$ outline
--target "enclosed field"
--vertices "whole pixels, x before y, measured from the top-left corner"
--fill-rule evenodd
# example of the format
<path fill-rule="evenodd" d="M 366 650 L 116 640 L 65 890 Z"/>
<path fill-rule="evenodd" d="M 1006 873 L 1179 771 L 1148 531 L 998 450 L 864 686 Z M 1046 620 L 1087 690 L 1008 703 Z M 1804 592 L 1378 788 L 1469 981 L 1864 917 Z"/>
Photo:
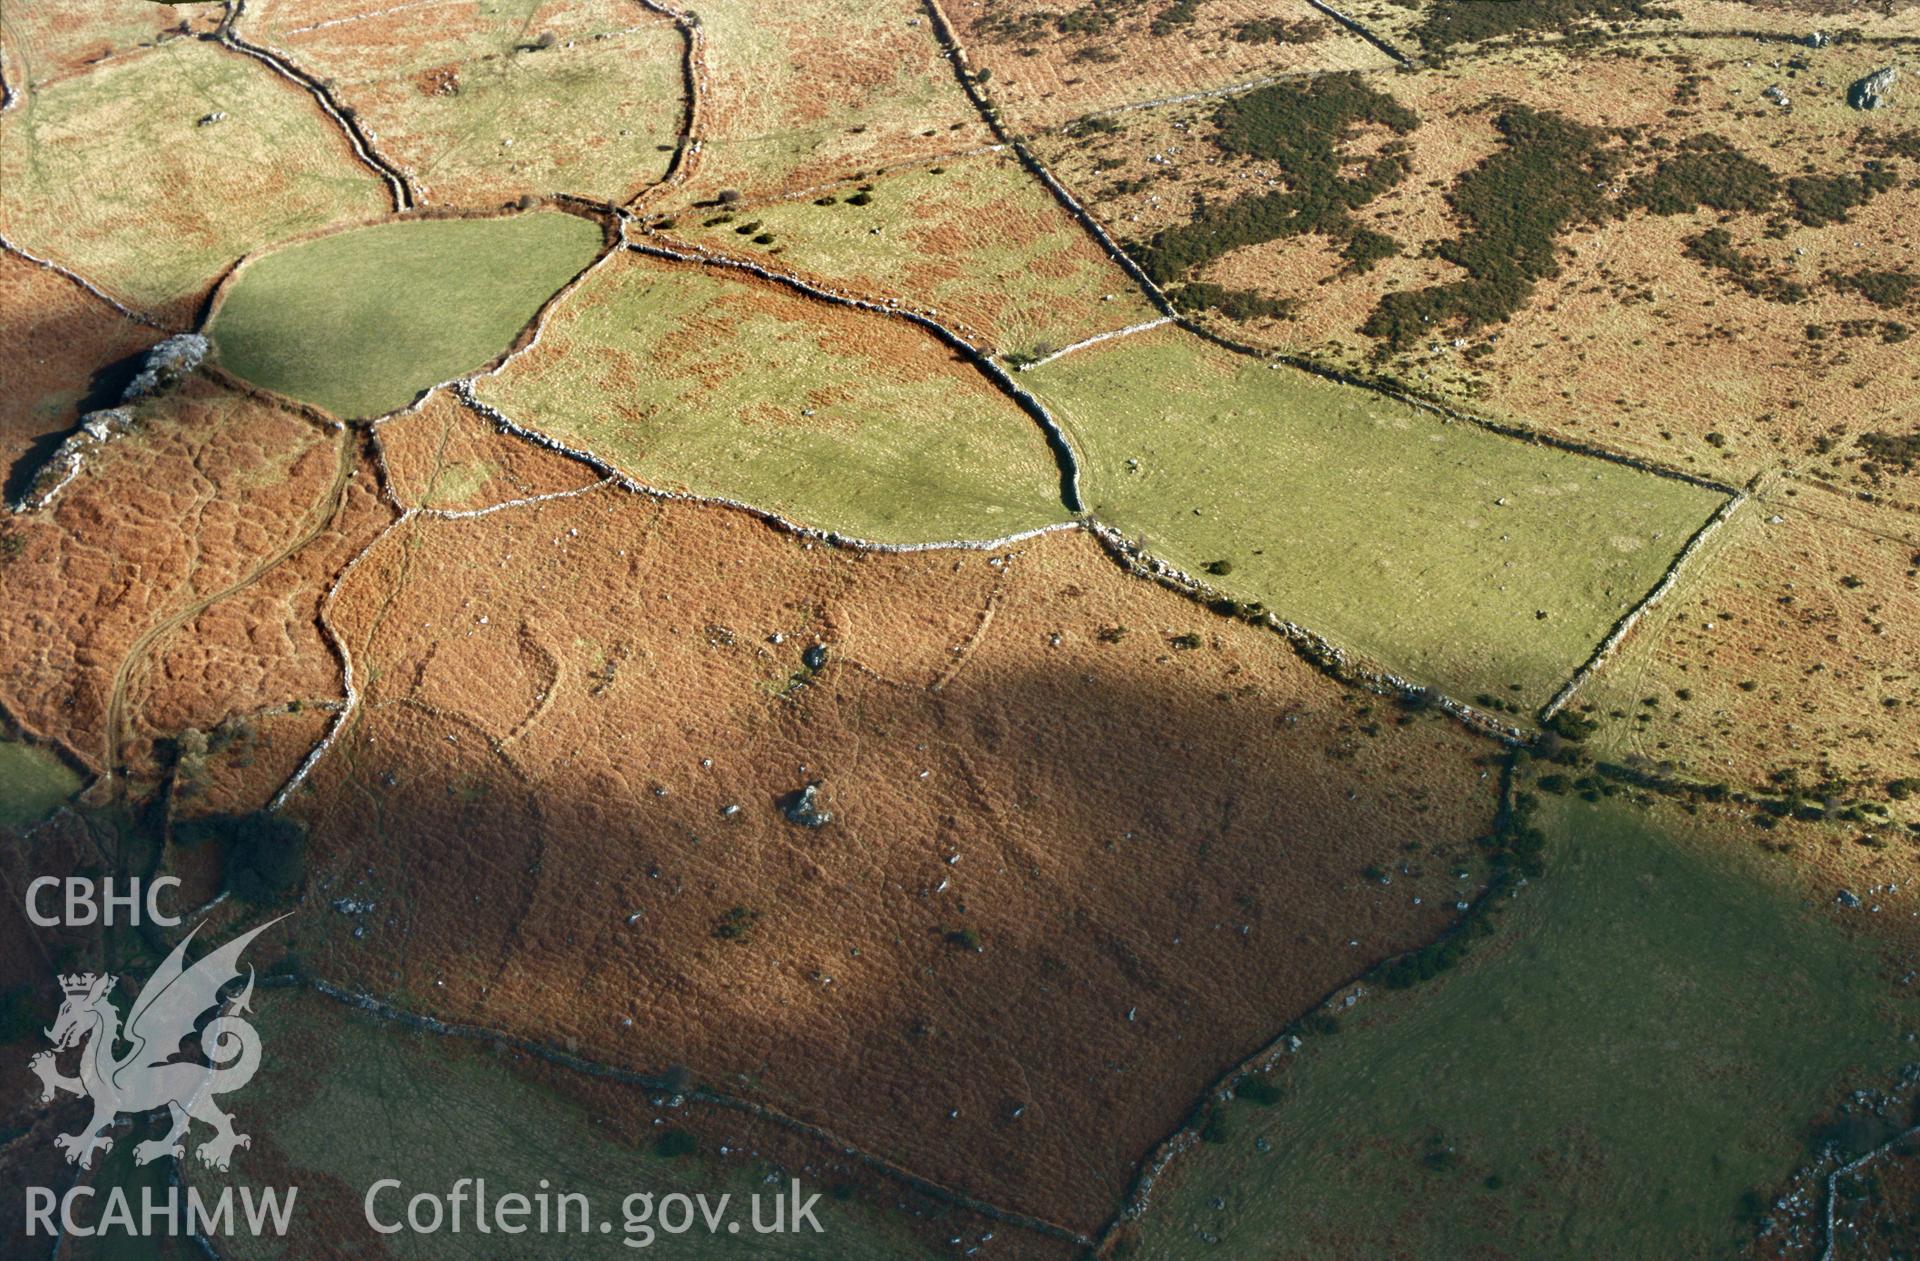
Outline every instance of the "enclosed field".
<path fill-rule="evenodd" d="M 179 38 L 182 31 L 202 33 L 212 28 L 220 12 L 211 6 L 145 4 L 132 6 L 115 0 L 74 0 L 60 4 L 11 4 L 0 18 L 0 50 L 7 84 L 17 93 L 30 93 L 114 59 L 130 56 L 162 39 Z"/>
<path fill-rule="evenodd" d="M 631 0 L 517 0 L 483 4 L 452 0 L 394 6 L 372 0 L 345 14 L 333 3 L 281 0 L 248 8 L 238 32 L 267 46 L 327 84 L 329 95 L 375 137 L 380 154 L 407 172 L 422 203 L 492 207 L 525 194 L 562 192 L 619 203 L 662 176 L 675 144 L 682 111 L 681 39 L 667 18 Z"/>
<path fill-rule="evenodd" d="M 965 157 L 889 173 L 867 182 L 761 204 L 751 202 L 718 215 L 680 218 L 676 232 L 728 253 L 764 255 L 771 265 L 878 297 L 894 297 L 937 310 L 941 321 L 986 349 L 1036 359 L 1085 338 L 1156 318 L 1159 313 L 1038 181 L 1005 152 Z"/>
<path fill-rule="evenodd" d="M 1450 722 L 1341 688 L 1269 631 L 1213 616 L 1114 565 L 1084 533 L 1057 534 L 1014 551 L 873 555 L 809 545 L 729 511 L 664 503 L 609 489 L 459 521 L 415 517 L 366 556 L 344 583 L 331 616 L 364 682 L 358 715 L 290 807 L 312 826 L 309 902 L 378 905 L 379 914 L 306 916 L 302 949 L 316 974 L 430 1013 L 578 1046 L 581 1056 L 647 1073 L 681 1062 L 717 1088 L 769 1104 L 939 1184 L 1088 1233 L 1104 1221 L 1150 1147 L 1180 1123 L 1203 1086 L 1357 971 L 1438 934 L 1481 882 L 1474 838 L 1489 825 L 1497 789 L 1483 743 Z"/>
<path fill-rule="evenodd" d="M 378 442 L 389 488 L 402 507 L 452 512 L 478 512 L 509 502 L 578 490 L 602 479 L 590 466 L 497 429 L 491 422 L 444 391 L 426 398 L 419 408 L 393 416 L 378 425 Z"/>
<path fill-rule="evenodd" d="M 127 759 L 137 773 L 156 777 L 170 772 L 175 817 L 255 811 L 268 805 L 318 741 L 334 713 L 345 701 L 342 661 L 321 626 L 330 588 L 346 566 L 394 520 L 394 508 L 380 497 L 375 465 L 363 459 L 351 465 L 325 520 L 299 548 L 153 638 L 125 668 L 122 695 L 127 718 Z M 168 762 L 162 754 L 187 730 L 208 736 L 206 756 Z"/>
<path fill-rule="evenodd" d="M 0 827 L 21 827 L 38 821 L 71 797 L 82 786 L 79 776 L 49 750 L 10 739 L 0 739 Z"/>
<path fill-rule="evenodd" d="M 376 416 L 406 405 L 428 387 L 479 368 L 506 352 L 548 299 L 591 263 L 602 246 L 602 228 L 589 220 L 555 211 L 501 218 L 445 219 L 379 224 L 308 241 L 251 259 L 223 293 L 209 330 L 222 367 L 249 381 L 347 418 Z"/>
<path fill-rule="evenodd" d="M 1912 992 L 1889 984 L 1874 946 L 1836 923 L 1833 909 L 1809 910 L 1785 871 L 1735 843 L 1739 821 L 1549 799 L 1547 874 L 1512 903 L 1497 934 L 1454 974 L 1413 991 L 1366 995 L 1336 1036 L 1312 1039 L 1273 1075 L 1278 1104 L 1231 1103 L 1219 1143 L 1198 1146 L 1176 1162 L 1140 1223 L 1135 1257 L 1172 1259 L 1206 1255 L 1271 1261 L 1357 1255 L 1464 1261 L 1530 1252 L 1619 1261 L 1656 1257 L 1743 1255 L 1776 1190 L 1806 1158 L 1812 1125 L 1853 1088 L 1883 1082 L 1912 1052 L 1900 1033 L 1916 1016 Z"/>
<path fill-rule="evenodd" d="M 1375 662 L 1462 699 L 1485 696 L 1528 710 L 1545 703 L 1625 612 L 1641 601 L 1724 496 L 1675 480 L 1491 433 L 1360 390 L 1217 348 L 1168 328 L 1093 346 L 1022 376 L 1056 410 L 1086 458 L 1085 499 L 1094 514 L 1160 558 L 1238 599 L 1257 602 Z"/>
<path fill-rule="evenodd" d="M 1592 740 L 1603 755 L 1712 784 L 1883 803 L 1901 818 L 1920 818 L 1920 534 L 1909 514 L 1878 508 L 1815 487 L 1785 483 L 1745 506 L 1577 698 L 1576 711 L 1601 727 Z"/>
<path fill-rule="evenodd" d="M 952 348 L 905 320 L 816 300 L 738 273 L 626 254 L 593 273 L 549 318 L 540 342 L 479 383 L 478 396 L 518 423 L 585 451 L 652 487 L 737 500 L 814 528 L 886 543 L 998 538 L 1066 519 L 1059 472 L 1037 421 Z"/>
<path fill-rule="evenodd" d="M 548 1195 L 549 1229 L 517 1236 L 514 1257 L 591 1261 L 663 1251 L 700 1259 L 845 1257 L 850 1261 L 906 1261 L 948 1254 L 880 1197 L 892 1188 L 856 1195 L 844 1172 L 779 1167 L 762 1122 L 672 1099 L 670 1094 L 555 1069 L 497 1042 L 420 1031 L 297 988 L 261 992 L 257 1022 L 280 1070 L 263 1076 L 245 1104 L 248 1114 L 274 1120 L 257 1127 L 245 1174 L 229 1178 L 194 1164 L 184 1180 L 209 1192 L 226 1185 L 299 1185 L 303 1258 L 372 1261 L 425 1256 L 421 1239 L 378 1234 L 368 1225 L 365 1196 L 379 1179 L 400 1176 L 404 1183 L 375 1195 L 379 1221 L 404 1221 L 409 1199 L 423 1192 L 445 1197 L 462 1178 L 482 1179 L 488 1191 L 491 1236 L 476 1229 L 474 1200 L 463 1204 L 462 1231 L 443 1230 L 430 1241 L 434 1261 L 494 1261 L 502 1233 L 490 1215 L 505 1194 Z M 760 1225 L 773 1226 L 775 1190 L 790 1201 L 777 1220 L 788 1222 L 793 1177 L 800 1176 L 820 1227 L 777 1234 L 755 1232 L 751 1197 L 762 1196 Z M 660 1216 L 660 1201 L 675 1195 L 702 1196 L 723 1223 L 711 1232 L 696 1212 L 694 1229 L 682 1230 L 675 1205 Z M 278 1256 L 270 1241 L 241 1238 L 225 1249 L 242 1261 Z M 563 1192 L 587 1197 L 586 1226 L 572 1201 L 562 1219 L 558 1199 Z M 343 1130 L 340 1118 L 374 1116 L 382 1123 Z M 974 1222 L 975 1236 L 994 1224 Z"/>
<path fill-rule="evenodd" d="M 912 0 L 800 0 L 772 7 L 743 0 L 719 0 L 699 6 L 698 106 L 695 128 L 701 149 L 687 167 L 687 182 L 656 198 L 658 208 L 684 208 L 730 190 L 757 197 L 841 179 L 876 167 L 968 151 L 992 140 L 987 128 L 963 95 L 921 5 Z"/>
<path fill-rule="evenodd" d="M 243 254 L 295 234 L 379 214 L 390 207 L 385 189 L 305 91 L 252 60 L 212 42 L 178 39 L 32 93 L 0 118 L 0 232 L 19 245 L 73 269 L 132 307 L 155 312 L 178 327 L 191 322 L 200 299 L 224 269 Z"/>

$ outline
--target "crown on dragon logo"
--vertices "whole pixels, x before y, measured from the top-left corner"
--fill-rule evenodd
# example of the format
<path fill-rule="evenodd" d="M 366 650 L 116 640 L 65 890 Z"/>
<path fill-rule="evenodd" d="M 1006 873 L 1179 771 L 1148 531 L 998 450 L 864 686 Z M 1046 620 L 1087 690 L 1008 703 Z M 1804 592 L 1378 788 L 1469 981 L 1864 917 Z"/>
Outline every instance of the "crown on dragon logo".
<path fill-rule="evenodd" d="M 65 999 L 52 1028 L 45 1031 L 54 1048 L 32 1056 L 28 1066 L 42 1082 L 42 1103 L 62 1092 L 92 1099 L 92 1120 L 77 1134 L 55 1136 L 55 1145 L 84 1170 L 114 1142 L 107 1132 L 119 1115 L 168 1109 L 172 1126 L 163 1138 L 141 1142 L 135 1148 L 136 1164 L 184 1156 L 187 1131 L 193 1119 L 213 1127 L 214 1135 L 198 1145 L 197 1156 L 207 1165 L 226 1171 L 235 1149 L 250 1146 L 250 1137 L 234 1130 L 231 1116 L 216 1107 L 214 1096 L 239 1089 L 252 1079 L 261 1059 L 259 1034 L 245 1018 L 254 987 L 253 968 L 246 968 L 244 988 L 223 1000 L 222 992 L 241 976 L 239 957 L 249 943 L 278 920 L 257 927 L 189 964 L 185 955 L 200 926 L 187 934 L 148 980 L 123 1020 L 113 1000 L 117 976 L 91 973 L 60 974 L 58 980 Z M 196 1034 L 202 1061 L 181 1058 L 182 1046 L 210 1010 L 218 1014 Z M 76 1075 L 63 1075 L 56 1058 L 78 1047 Z M 117 1058 L 115 1048 L 124 1042 L 131 1049 Z"/>

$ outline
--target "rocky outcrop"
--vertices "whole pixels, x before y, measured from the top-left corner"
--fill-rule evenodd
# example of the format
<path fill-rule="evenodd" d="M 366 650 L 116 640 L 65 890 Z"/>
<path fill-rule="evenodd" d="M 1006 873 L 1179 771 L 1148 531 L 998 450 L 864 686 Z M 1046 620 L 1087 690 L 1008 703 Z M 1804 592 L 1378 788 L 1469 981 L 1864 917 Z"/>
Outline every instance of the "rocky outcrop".
<path fill-rule="evenodd" d="M 1891 103 L 1890 96 L 1892 88 L 1899 78 L 1900 72 L 1898 66 L 1888 66 L 1872 73 L 1855 82 L 1848 90 L 1848 101 L 1855 109 L 1870 110 L 1883 108 Z"/>
<path fill-rule="evenodd" d="M 11 508 L 17 514 L 36 512 L 48 506 L 78 476 L 90 452 L 131 428 L 134 423 L 132 413 L 124 407 L 91 412 L 83 417 L 79 428 L 65 440 L 41 468 L 24 494 Z"/>
<path fill-rule="evenodd" d="M 821 781 L 812 781 L 800 789 L 786 795 L 780 799 L 779 806 L 788 821 L 800 826 L 812 829 L 822 828 L 833 819 L 832 813 L 819 807 L 817 799 Z"/>
<path fill-rule="evenodd" d="M 199 367 L 210 349 L 207 337 L 194 333 L 180 333 L 164 339 L 148 350 L 140 371 L 127 386 L 120 399 L 121 406 L 167 391 Z"/>
<path fill-rule="evenodd" d="M 199 334 L 185 333 L 164 338 L 147 352 L 140 370 L 122 393 L 119 406 L 82 415 L 77 431 L 68 436 L 41 468 L 23 496 L 11 506 L 14 513 L 31 513 L 45 508 L 79 475 L 92 451 L 133 428 L 136 422 L 131 404 L 168 391 L 200 366 L 209 350 L 209 341 Z"/>

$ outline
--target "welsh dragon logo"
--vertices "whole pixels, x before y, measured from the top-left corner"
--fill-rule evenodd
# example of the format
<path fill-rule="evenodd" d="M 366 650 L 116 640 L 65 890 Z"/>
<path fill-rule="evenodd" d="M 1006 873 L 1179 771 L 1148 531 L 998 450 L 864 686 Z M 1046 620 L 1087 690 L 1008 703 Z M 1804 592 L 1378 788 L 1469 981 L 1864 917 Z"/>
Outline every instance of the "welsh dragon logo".
<path fill-rule="evenodd" d="M 260 1035 L 242 1016 L 248 1010 L 255 977 L 249 965 L 243 990 L 223 1003 L 219 992 L 239 976 L 238 959 L 248 944 L 278 919 L 253 929 L 188 966 L 184 956 L 200 926 L 187 934 L 152 975 L 131 1007 L 123 1030 L 113 999 L 116 976 L 86 973 L 60 977 L 66 998 L 52 1028 L 44 1032 L 55 1048 L 32 1056 L 28 1066 L 43 1081 L 42 1103 L 62 1092 L 91 1098 L 94 1109 L 90 1122 L 77 1134 L 56 1136 L 55 1144 L 83 1170 L 113 1145 L 106 1132 L 118 1115 L 168 1108 L 172 1127 L 164 1137 L 139 1143 L 134 1154 L 138 1165 L 168 1156 L 182 1158 L 191 1119 L 210 1125 L 215 1134 L 198 1145 L 197 1155 L 204 1164 L 227 1171 L 235 1148 L 250 1146 L 250 1136 L 234 1131 L 232 1117 L 216 1106 L 215 1097 L 246 1086 L 260 1062 Z M 218 1008 L 218 1014 L 197 1037 L 207 1064 L 180 1059 L 182 1041 L 193 1035 L 201 1016 Z M 83 1043 L 77 1077 L 61 1076 L 55 1057 Z M 124 1056 L 115 1053 L 122 1042 L 130 1048 Z"/>

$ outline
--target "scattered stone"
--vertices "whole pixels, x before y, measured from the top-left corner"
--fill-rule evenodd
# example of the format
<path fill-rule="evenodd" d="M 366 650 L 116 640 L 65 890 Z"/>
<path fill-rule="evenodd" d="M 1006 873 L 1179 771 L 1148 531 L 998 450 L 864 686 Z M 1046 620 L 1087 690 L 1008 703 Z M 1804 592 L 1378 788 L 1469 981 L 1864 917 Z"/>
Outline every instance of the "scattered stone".
<path fill-rule="evenodd" d="M 818 671 L 825 665 L 828 658 L 828 651 L 824 645 L 816 643 L 805 649 L 802 655 L 803 665 L 809 670 Z"/>
<path fill-rule="evenodd" d="M 810 782 L 802 788 L 784 796 L 779 801 L 780 809 L 789 822 L 805 827 L 817 829 L 824 826 L 833 819 L 832 813 L 818 807 L 817 797 L 821 781 Z"/>
<path fill-rule="evenodd" d="M 1899 67 L 1887 66 L 1856 81 L 1849 89 L 1848 102 L 1854 108 L 1864 110 L 1880 109 L 1890 104 L 1891 89 L 1899 77 Z"/>
<path fill-rule="evenodd" d="M 226 119 L 228 115 L 223 111 L 216 111 L 207 114 L 198 119 L 195 125 L 202 127 L 218 124 Z"/>
<path fill-rule="evenodd" d="M 1816 30 L 1805 37 L 1805 43 L 1808 47 L 1818 49 L 1828 45 L 1830 39 L 1823 32 Z"/>
<path fill-rule="evenodd" d="M 1861 898 L 1850 890 L 1842 889 L 1837 895 L 1836 900 L 1841 907 L 1848 909 L 1857 909 L 1862 905 Z"/>

